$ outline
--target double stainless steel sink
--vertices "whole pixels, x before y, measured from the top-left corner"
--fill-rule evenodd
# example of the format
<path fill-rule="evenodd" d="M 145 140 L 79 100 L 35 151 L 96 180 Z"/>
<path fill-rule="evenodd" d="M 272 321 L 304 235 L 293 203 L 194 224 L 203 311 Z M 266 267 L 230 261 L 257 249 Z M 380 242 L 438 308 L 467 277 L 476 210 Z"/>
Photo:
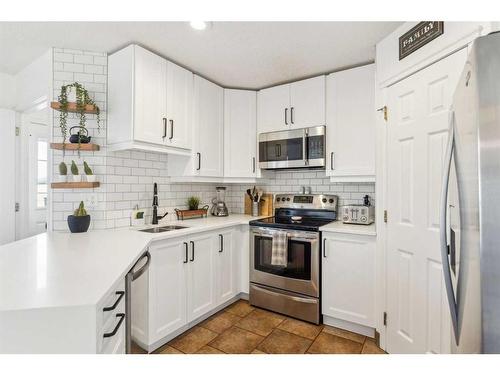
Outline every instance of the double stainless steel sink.
<path fill-rule="evenodd" d="M 138 230 L 142 232 L 153 233 L 160 233 L 170 231 L 187 228 L 188 227 L 173 225 L 166 225 L 168 226 L 156 227 Z"/>

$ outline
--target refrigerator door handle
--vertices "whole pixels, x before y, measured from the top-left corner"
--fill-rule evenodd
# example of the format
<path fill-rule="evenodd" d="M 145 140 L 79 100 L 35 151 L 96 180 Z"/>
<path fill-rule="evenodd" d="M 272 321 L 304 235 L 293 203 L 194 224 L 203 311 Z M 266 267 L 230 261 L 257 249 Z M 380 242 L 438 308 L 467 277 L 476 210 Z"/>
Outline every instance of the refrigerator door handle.
<path fill-rule="evenodd" d="M 458 309 L 454 292 L 449 262 L 447 240 L 447 210 L 448 206 L 447 202 L 451 165 L 455 144 L 454 143 L 454 123 L 455 119 L 453 110 L 450 113 L 450 123 L 449 138 L 444 161 L 444 169 L 441 194 L 440 219 L 440 247 L 443 271 L 447 297 L 450 310 L 451 317 L 455 340 L 458 346 L 459 338 L 458 315 Z"/>

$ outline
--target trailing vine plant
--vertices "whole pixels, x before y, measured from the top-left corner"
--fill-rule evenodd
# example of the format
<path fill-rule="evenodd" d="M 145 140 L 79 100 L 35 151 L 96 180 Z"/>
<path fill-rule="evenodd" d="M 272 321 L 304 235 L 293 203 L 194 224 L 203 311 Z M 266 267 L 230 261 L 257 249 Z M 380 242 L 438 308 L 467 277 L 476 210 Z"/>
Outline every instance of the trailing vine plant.
<path fill-rule="evenodd" d="M 64 145 L 68 135 L 67 121 L 68 111 L 68 94 L 71 89 L 74 89 L 76 93 L 76 104 L 77 112 L 79 115 L 79 126 L 81 127 L 78 133 L 78 152 L 79 154 L 81 143 L 80 141 L 81 137 L 82 129 L 86 127 L 86 120 L 85 109 L 87 105 L 94 105 L 96 112 L 96 117 L 99 134 L 100 132 L 100 109 L 89 95 L 87 90 L 78 82 L 75 82 L 70 84 L 61 86 L 60 95 L 57 97 L 60 104 L 60 127 L 63 140 L 63 154 L 65 149 Z"/>

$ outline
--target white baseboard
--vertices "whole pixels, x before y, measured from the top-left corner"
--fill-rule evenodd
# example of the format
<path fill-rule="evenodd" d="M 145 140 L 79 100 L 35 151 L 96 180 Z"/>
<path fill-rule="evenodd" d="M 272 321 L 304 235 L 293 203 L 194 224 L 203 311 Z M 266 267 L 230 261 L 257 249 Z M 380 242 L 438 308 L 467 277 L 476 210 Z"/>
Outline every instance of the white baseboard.
<path fill-rule="evenodd" d="M 323 322 L 324 324 L 349 331 L 373 338 L 375 337 L 375 329 L 373 328 L 339 319 L 323 315 Z"/>

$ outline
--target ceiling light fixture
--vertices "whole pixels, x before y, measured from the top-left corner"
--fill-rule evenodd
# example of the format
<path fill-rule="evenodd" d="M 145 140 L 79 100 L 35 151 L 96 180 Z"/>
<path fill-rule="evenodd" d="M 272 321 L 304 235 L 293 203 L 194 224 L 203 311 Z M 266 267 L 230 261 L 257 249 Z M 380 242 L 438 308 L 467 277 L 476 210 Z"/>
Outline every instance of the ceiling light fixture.
<path fill-rule="evenodd" d="M 207 22 L 203 21 L 191 21 L 190 24 L 191 27 L 196 30 L 204 30 L 207 28 L 208 24 Z"/>

